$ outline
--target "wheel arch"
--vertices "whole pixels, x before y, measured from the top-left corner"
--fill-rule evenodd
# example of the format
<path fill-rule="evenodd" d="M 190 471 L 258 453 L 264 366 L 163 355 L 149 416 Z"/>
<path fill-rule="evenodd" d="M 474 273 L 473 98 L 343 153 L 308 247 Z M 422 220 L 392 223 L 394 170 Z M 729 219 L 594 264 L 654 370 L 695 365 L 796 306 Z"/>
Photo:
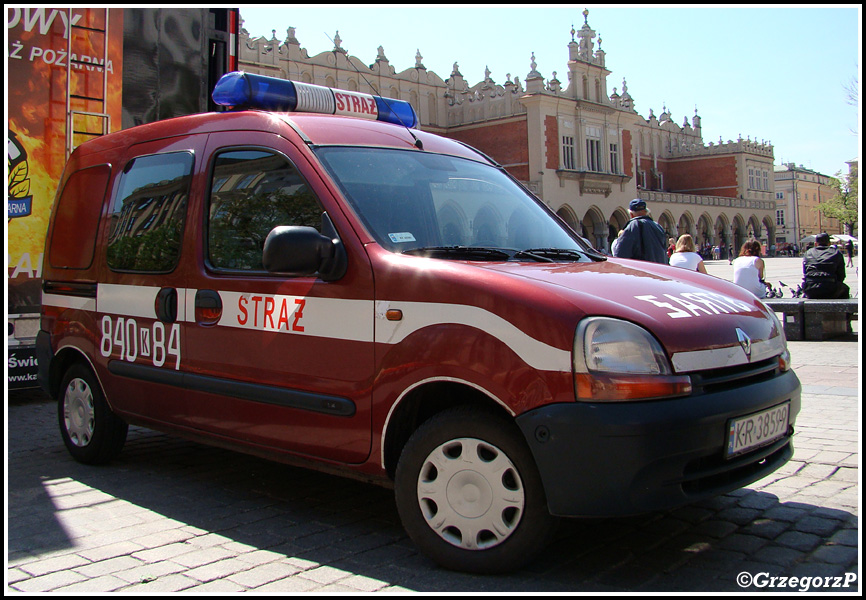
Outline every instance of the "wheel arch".
<path fill-rule="evenodd" d="M 100 387 L 102 394 L 111 405 L 105 393 L 105 389 L 94 365 L 86 353 L 76 346 L 66 346 L 59 349 L 52 359 L 49 368 L 49 375 L 48 380 L 49 388 L 49 392 L 52 398 L 56 398 L 59 391 L 60 384 L 66 371 L 75 363 L 81 363 L 88 367 L 93 374 Z"/>
<path fill-rule="evenodd" d="M 384 424 L 381 445 L 381 462 L 388 476 L 393 480 L 402 449 L 414 431 L 423 423 L 440 412 L 458 406 L 479 406 L 493 413 L 512 419 L 515 415 L 504 402 L 482 387 L 464 380 L 445 377 L 438 377 L 420 381 L 405 390 L 391 408 Z"/>

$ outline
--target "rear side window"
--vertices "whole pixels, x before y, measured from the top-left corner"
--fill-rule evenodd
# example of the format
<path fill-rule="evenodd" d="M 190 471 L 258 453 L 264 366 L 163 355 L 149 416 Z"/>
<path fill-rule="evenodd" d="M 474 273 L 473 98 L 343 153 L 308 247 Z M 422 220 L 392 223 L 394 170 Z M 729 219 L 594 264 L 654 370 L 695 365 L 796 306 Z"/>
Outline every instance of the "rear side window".
<path fill-rule="evenodd" d="M 215 269 L 253 271 L 265 271 L 262 262 L 262 251 L 266 237 L 275 226 L 310 226 L 320 231 L 323 211 L 320 202 L 297 170 L 285 156 L 262 150 L 234 150 L 220 154 L 215 158 L 208 215 L 208 257 L 210 265 Z"/>
<path fill-rule="evenodd" d="M 193 155 L 187 151 L 138 157 L 128 164 L 124 170 L 109 217 L 108 263 L 111 269 L 123 271 L 168 272 L 175 268 L 179 259 L 188 200 L 193 162 Z"/>
<path fill-rule="evenodd" d="M 89 269 L 93 259 L 98 225 L 110 172 L 109 165 L 99 165 L 77 171 L 69 177 L 64 187 L 55 211 L 49 254 L 49 263 L 53 268 L 70 269 Z"/>

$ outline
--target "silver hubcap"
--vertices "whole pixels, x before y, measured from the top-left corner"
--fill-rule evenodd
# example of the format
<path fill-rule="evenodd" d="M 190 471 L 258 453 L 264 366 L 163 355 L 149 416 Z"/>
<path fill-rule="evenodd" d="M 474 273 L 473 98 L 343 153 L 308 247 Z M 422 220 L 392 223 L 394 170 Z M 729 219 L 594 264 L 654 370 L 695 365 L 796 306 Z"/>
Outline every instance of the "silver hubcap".
<path fill-rule="evenodd" d="M 94 429 L 94 415 L 93 398 L 90 388 L 84 380 L 76 378 L 70 381 L 64 396 L 64 424 L 70 439 L 75 446 L 84 447 L 91 441 Z"/>
<path fill-rule="evenodd" d="M 516 529 L 524 510 L 524 490 L 516 468 L 509 458 L 498 448 L 481 440 L 470 438 L 459 438 L 441 445 L 431 452 L 424 462 L 419 475 L 417 490 L 420 508 L 429 526 L 448 543 L 461 548 L 475 550 L 491 548 L 505 541 Z"/>

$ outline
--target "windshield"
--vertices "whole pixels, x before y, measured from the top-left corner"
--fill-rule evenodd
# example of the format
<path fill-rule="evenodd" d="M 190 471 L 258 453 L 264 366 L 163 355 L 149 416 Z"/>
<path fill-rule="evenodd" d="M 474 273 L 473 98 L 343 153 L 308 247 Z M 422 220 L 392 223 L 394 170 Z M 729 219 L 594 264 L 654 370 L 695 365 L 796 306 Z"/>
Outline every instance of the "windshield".
<path fill-rule="evenodd" d="M 589 260 L 594 251 L 585 246 L 533 198 L 507 176 L 492 166 L 452 156 L 394 149 L 348 147 L 319 147 L 317 154 L 371 234 L 380 245 L 393 252 L 488 260 Z"/>

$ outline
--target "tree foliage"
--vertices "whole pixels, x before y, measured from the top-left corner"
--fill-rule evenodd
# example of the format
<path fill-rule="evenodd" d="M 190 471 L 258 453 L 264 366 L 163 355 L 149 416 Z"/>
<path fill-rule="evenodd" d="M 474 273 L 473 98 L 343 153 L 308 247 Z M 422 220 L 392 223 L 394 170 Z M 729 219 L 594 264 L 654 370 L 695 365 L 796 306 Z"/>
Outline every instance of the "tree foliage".
<path fill-rule="evenodd" d="M 837 173 L 835 178 L 831 178 L 831 184 L 835 190 L 835 194 L 828 201 L 818 205 L 818 210 L 826 217 L 838 219 L 845 227 L 848 235 L 853 235 L 858 222 L 858 165 L 853 165 L 848 174 L 843 175 L 841 171 Z"/>

